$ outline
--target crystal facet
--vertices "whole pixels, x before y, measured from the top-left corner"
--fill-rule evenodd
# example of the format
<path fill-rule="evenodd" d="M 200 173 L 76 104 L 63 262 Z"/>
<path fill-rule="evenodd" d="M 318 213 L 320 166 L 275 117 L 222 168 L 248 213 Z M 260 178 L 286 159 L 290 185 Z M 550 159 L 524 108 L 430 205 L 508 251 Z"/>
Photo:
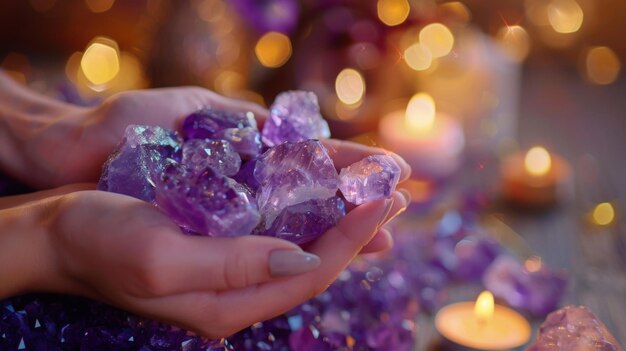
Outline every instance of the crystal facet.
<path fill-rule="evenodd" d="M 256 128 L 250 127 L 246 127 L 244 128 L 226 128 L 214 134 L 214 139 L 222 139 L 227 141 L 232 144 L 235 150 L 240 154 L 242 158 L 247 159 L 253 158 L 259 155 L 263 147 L 260 134 Z"/>
<path fill-rule="evenodd" d="M 253 112 L 241 113 L 217 110 L 209 108 L 206 108 L 195 112 L 186 117 L 183 123 L 183 132 L 186 138 L 191 139 L 208 139 L 213 138 L 214 134 L 228 128 L 243 128 L 250 127 L 254 129 L 258 128 L 257 127 Z"/>
<path fill-rule="evenodd" d="M 617 342 L 604 325 L 590 310 L 585 307 L 566 306 L 560 310 L 550 313 L 543 324 L 541 325 L 537 339 L 526 351 L 561 351 L 565 350 L 572 351 L 623 351 L 623 349 Z"/>
<path fill-rule="evenodd" d="M 130 125 L 126 128 L 124 138 L 104 165 L 102 174 L 97 187 L 101 190 L 128 195 L 149 202 L 154 200 L 154 193 L 155 181 L 159 174 L 169 162 L 179 160 L 181 156 L 180 151 L 182 141 L 176 132 L 155 126 Z"/>
<path fill-rule="evenodd" d="M 391 156 L 385 155 L 372 155 L 341 170 L 339 177 L 340 183 L 339 187 L 346 200 L 354 204 L 358 205 L 379 199 L 389 197 L 395 188 L 399 180 L 401 170 L 397 163 Z"/>
<path fill-rule="evenodd" d="M 182 163 L 194 169 L 195 173 L 200 173 L 209 167 L 224 175 L 233 176 L 238 172 L 241 165 L 241 158 L 230 143 L 224 140 L 192 139 L 185 142 L 182 149 L 183 157 Z"/>
<path fill-rule="evenodd" d="M 310 200 L 317 199 L 326 199 L 335 195 L 338 188 L 338 175 L 333 163 L 325 148 L 319 141 L 313 140 L 294 143 L 287 142 L 272 148 L 263 154 L 258 160 L 253 174 L 260 184 L 257 194 L 257 201 L 265 222 L 266 228 L 270 227 L 275 219 L 284 208 Z"/>
<path fill-rule="evenodd" d="M 303 91 L 288 91 L 278 95 L 275 100 L 270 109 L 270 115 L 264 126 L 262 133 L 262 138 L 264 143 L 269 146 L 275 146 L 287 141 L 290 142 L 298 142 L 310 139 L 322 139 L 330 137 L 330 131 L 327 123 L 321 115 L 317 97 L 314 93 Z"/>
<path fill-rule="evenodd" d="M 241 185 L 232 179 L 221 175 L 211 168 L 207 168 L 200 174 L 195 173 L 194 169 L 188 166 L 172 164 L 166 167 L 157 184 L 156 191 L 156 203 L 178 224 L 185 229 L 201 234 L 221 237 L 226 236 L 238 236 L 250 234 L 259 221 L 260 217 L 257 207 L 252 198 Z"/>

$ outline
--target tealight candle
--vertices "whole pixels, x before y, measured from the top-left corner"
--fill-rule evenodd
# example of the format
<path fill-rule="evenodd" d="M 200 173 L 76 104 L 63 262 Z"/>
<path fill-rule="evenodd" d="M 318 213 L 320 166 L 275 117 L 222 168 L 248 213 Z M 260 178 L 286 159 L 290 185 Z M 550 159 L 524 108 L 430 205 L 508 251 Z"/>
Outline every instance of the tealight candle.
<path fill-rule="evenodd" d="M 501 167 L 503 196 L 508 200 L 520 204 L 528 206 L 536 206 L 540 207 L 555 204 L 565 191 L 570 172 L 567 162 L 557 155 L 551 154 L 543 147 L 537 146 L 532 148 L 524 154 L 521 153 L 515 154 L 505 159 Z"/>
<path fill-rule="evenodd" d="M 409 102 L 405 111 L 397 111 L 381 118 L 379 129 L 380 140 L 385 147 L 399 154 L 411 165 L 416 176 L 430 178 L 441 178 L 450 174 L 458 168 L 465 140 L 461 126 L 457 121 L 446 115 L 437 112 L 434 100 L 429 95 L 421 93 L 413 96 Z"/>
<path fill-rule="evenodd" d="M 505 350 L 518 347 L 529 341 L 531 334 L 531 327 L 527 320 L 518 313 L 511 309 L 500 305 L 495 305 L 493 295 L 488 291 L 484 291 L 479 296 L 476 302 L 462 302 L 446 306 L 439 311 L 435 319 L 435 326 L 439 333 L 448 340 L 461 346 L 481 350 Z"/>

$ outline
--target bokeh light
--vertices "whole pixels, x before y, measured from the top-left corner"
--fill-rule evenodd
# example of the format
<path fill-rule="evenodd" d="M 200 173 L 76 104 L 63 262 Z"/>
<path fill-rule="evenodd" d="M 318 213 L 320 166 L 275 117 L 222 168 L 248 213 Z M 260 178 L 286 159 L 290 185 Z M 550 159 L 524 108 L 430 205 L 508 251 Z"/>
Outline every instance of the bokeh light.
<path fill-rule="evenodd" d="M 258 41 L 255 47 L 255 52 L 258 59 L 261 64 L 266 67 L 275 68 L 282 66 L 288 61 L 292 53 L 292 46 L 289 37 L 281 33 L 275 32 L 269 32 L 262 36 Z"/>
<path fill-rule="evenodd" d="M 82 57 L 80 64 L 81 69 L 88 81 L 95 86 L 102 86 L 114 79 L 120 71 L 120 65 L 119 50 L 116 42 L 111 39 L 103 37 L 97 37 L 89 44 Z"/>
<path fill-rule="evenodd" d="M 351 68 L 345 68 L 338 75 L 335 82 L 335 89 L 337 96 L 341 102 L 350 105 L 357 104 L 362 100 L 365 93 L 366 86 L 365 85 L 365 81 L 361 73 Z"/>
<path fill-rule="evenodd" d="M 594 47 L 587 52 L 585 59 L 585 63 L 586 75 L 590 82 L 601 85 L 611 84 L 618 78 L 620 71 L 621 65 L 619 58 L 613 50 L 604 46 Z"/>
<path fill-rule="evenodd" d="M 471 18 L 471 13 L 466 5 L 459 1 L 453 1 L 451 2 L 447 2 L 442 4 L 438 6 L 438 11 L 441 17 L 445 19 L 443 22 L 448 23 L 450 22 L 460 26 L 466 26 L 470 22 Z"/>
<path fill-rule="evenodd" d="M 410 3 L 406 0 L 378 0 L 377 7 L 377 13 L 380 20 L 385 24 L 389 26 L 395 26 L 403 23 L 407 18 L 410 12 Z"/>
<path fill-rule="evenodd" d="M 439 58 L 448 55 L 454 46 L 454 37 L 451 31 L 444 25 L 440 23 L 433 23 L 424 27 L 419 34 L 419 42 L 430 51 L 433 58 Z"/>
<path fill-rule="evenodd" d="M 595 224 L 602 226 L 606 226 L 611 224 L 615 218 L 615 210 L 612 204 L 608 202 L 604 202 L 595 206 L 592 213 L 592 217 Z"/>
<path fill-rule="evenodd" d="M 436 113 L 436 109 L 434 99 L 429 94 L 423 93 L 418 93 L 413 96 L 408 103 L 405 116 L 408 126 L 413 130 L 420 132 L 427 131 L 431 129 L 434 123 Z"/>
<path fill-rule="evenodd" d="M 498 43 L 503 50 L 506 56 L 515 62 L 522 62 L 527 57 L 530 50 L 530 39 L 526 30 L 522 27 L 518 25 L 514 25 L 512 26 L 503 26 L 498 32 L 496 36 Z"/>
<path fill-rule="evenodd" d="M 419 71 L 426 70 L 431 67 L 433 57 L 430 51 L 424 46 L 419 43 L 415 43 L 407 48 L 404 52 L 403 57 L 408 66 L 414 70 Z"/>
<path fill-rule="evenodd" d="M 85 0 L 86 5 L 91 12 L 96 13 L 100 13 L 108 11 L 114 4 L 116 0 Z"/>
<path fill-rule="evenodd" d="M 525 164 L 525 168 L 530 175 L 536 176 L 540 176 L 544 175 L 548 173 L 551 167 L 551 156 L 545 148 L 539 146 L 535 146 L 529 150 L 526 154 L 524 162 Z"/>
<path fill-rule="evenodd" d="M 548 19 L 550 24 L 555 31 L 559 33 L 573 33 L 579 30 L 582 25 L 584 16 L 583 11 L 579 4 L 574 0 L 552 0 L 547 9 L 548 13 Z"/>

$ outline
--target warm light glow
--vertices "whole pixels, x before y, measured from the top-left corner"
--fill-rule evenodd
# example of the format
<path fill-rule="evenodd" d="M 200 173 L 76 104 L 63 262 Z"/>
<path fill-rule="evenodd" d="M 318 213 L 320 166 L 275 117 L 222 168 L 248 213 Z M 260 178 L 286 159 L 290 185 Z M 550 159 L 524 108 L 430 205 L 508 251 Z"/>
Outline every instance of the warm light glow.
<path fill-rule="evenodd" d="M 530 175 L 536 176 L 540 176 L 544 175 L 548 173 L 551 167 L 551 156 L 545 148 L 537 146 L 530 149 L 527 153 L 525 157 L 525 168 Z"/>
<path fill-rule="evenodd" d="M 82 71 L 89 82 L 97 86 L 101 86 L 109 82 L 115 78 L 119 72 L 120 66 L 119 50 L 116 42 L 110 39 L 102 37 L 98 37 L 92 41 L 84 53 L 80 63 Z"/>
<path fill-rule="evenodd" d="M 617 78 L 620 72 L 621 66 L 620 60 L 613 50 L 607 47 L 602 46 L 600 47 L 595 47 L 587 52 L 585 63 L 587 79 L 594 84 L 604 85 L 613 83 Z"/>
<path fill-rule="evenodd" d="M 65 68 L 65 72 L 67 77 L 71 82 L 76 83 L 77 79 L 77 75 L 80 68 L 80 64 L 83 53 L 79 51 L 75 51 L 68 59 Z"/>
<path fill-rule="evenodd" d="M 537 256 L 533 256 L 529 258 L 524 262 L 524 268 L 529 272 L 535 272 L 539 271 L 542 267 L 543 263 L 541 257 Z"/>
<path fill-rule="evenodd" d="M 389 26 L 395 26 L 403 23 L 407 18 L 410 12 L 410 3 L 406 0 L 378 0 L 377 7 L 377 11 L 379 19 L 385 24 Z"/>
<path fill-rule="evenodd" d="M 615 216 L 615 212 L 614 208 L 612 204 L 608 202 L 604 202 L 597 205 L 594 209 L 592 214 L 593 220 L 597 225 L 605 226 L 611 224 L 614 220 Z"/>
<path fill-rule="evenodd" d="M 284 65 L 290 57 L 292 53 L 292 46 L 289 37 L 281 33 L 275 32 L 269 32 L 260 38 L 255 47 L 255 52 L 258 59 L 263 66 L 274 68 Z"/>
<path fill-rule="evenodd" d="M 432 61 L 432 55 L 430 51 L 424 46 L 419 43 L 417 43 L 408 47 L 404 52 L 403 57 L 408 66 L 414 70 L 418 71 L 422 71 L 427 69 L 431 67 Z"/>
<path fill-rule="evenodd" d="M 436 112 L 435 102 L 430 95 L 423 93 L 418 93 L 411 98 L 406 109 L 405 118 L 410 129 L 421 132 L 431 130 L 434 123 Z"/>
<path fill-rule="evenodd" d="M 496 35 L 498 42 L 506 55 L 515 62 L 522 62 L 528 55 L 530 48 L 530 40 L 527 31 L 522 27 L 518 25 L 511 26 L 506 26 L 501 28 Z"/>
<path fill-rule="evenodd" d="M 584 15 L 581 6 L 574 0 L 553 0 L 548 6 L 548 19 L 550 24 L 555 31 L 559 33 L 572 33 L 579 30 L 583 22 Z"/>
<path fill-rule="evenodd" d="M 492 318 L 494 311 L 494 297 L 492 293 L 488 291 L 483 291 L 478 297 L 475 304 L 474 309 L 474 313 L 476 317 L 477 317 L 479 321 L 486 321 Z"/>
<path fill-rule="evenodd" d="M 44 12 L 50 10 L 55 5 L 56 1 L 57 0 L 30 0 L 29 2 L 34 10 L 40 12 Z"/>
<path fill-rule="evenodd" d="M 116 0 L 85 0 L 85 2 L 90 11 L 95 13 L 99 13 L 108 11 L 114 4 Z"/>
<path fill-rule="evenodd" d="M 466 5 L 459 1 L 449 2 L 443 3 L 439 5 L 439 10 L 442 14 L 441 18 L 445 19 L 444 22 L 449 23 L 451 22 L 463 26 L 468 24 L 471 19 L 471 13 Z"/>
<path fill-rule="evenodd" d="M 357 71 L 351 68 L 346 68 L 339 73 L 335 82 L 335 88 L 337 96 L 341 102 L 350 105 L 360 102 L 365 93 L 365 81 L 362 75 Z"/>
<path fill-rule="evenodd" d="M 437 58 L 445 56 L 452 50 L 454 43 L 454 37 L 451 31 L 444 25 L 440 23 L 433 23 L 424 27 L 419 34 L 419 42 L 428 49 L 433 57 Z"/>

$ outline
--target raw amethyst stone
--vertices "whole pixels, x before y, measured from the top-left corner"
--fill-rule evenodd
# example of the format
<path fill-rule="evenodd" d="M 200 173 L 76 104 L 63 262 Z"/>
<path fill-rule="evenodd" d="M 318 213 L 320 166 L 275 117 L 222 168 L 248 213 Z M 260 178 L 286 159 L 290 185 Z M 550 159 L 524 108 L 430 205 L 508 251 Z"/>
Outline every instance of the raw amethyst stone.
<path fill-rule="evenodd" d="M 264 126 L 262 133 L 262 139 L 265 144 L 269 146 L 273 146 L 278 145 L 284 142 L 299 142 L 311 139 L 322 139 L 330 137 L 330 132 L 328 124 L 321 115 L 317 97 L 314 93 L 303 91 L 288 91 L 278 95 L 271 107 L 270 111 L 270 115 Z"/>
<path fill-rule="evenodd" d="M 250 127 L 246 127 L 242 128 L 226 128 L 214 134 L 214 139 L 222 139 L 227 141 L 232 144 L 235 150 L 239 153 L 242 158 L 248 159 L 253 158 L 259 155 L 262 149 L 262 145 L 260 133 L 256 128 Z"/>
<path fill-rule="evenodd" d="M 315 199 L 327 199 L 336 195 L 338 187 L 338 176 L 332 160 L 329 156 L 326 149 L 319 141 L 313 140 L 294 143 L 287 142 L 270 149 L 259 158 L 254 171 L 254 175 L 260 185 L 257 194 L 257 203 L 264 218 L 266 230 L 270 228 L 274 220 L 284 208 L 307 201 Z"/>
<path fill-rule="evenodd" d="M 222 175 L 209 168 L 198 174 L 193 168 L 185 165 L 172 164 L 166 167 L 157 184 L 156 191 L 156 203 L 178 224 L 183 228 L 201 234 L 220 237 L 231 236 L 249 235 L 261 219 L 257 207 L 252 198 L 242 186 L 232 179 Z"/>
<path fill-rule="evenodd" d="M 255 196 L 258 189 L 260 185 L 254 175 L 254 170 L 258 159 L 252 159 L 243 163 L 238 173 L 232 177 L 236 180 L 236 181 L 243 185 Z"/>
<path fill-rule="evenodd" d="M 623 351 L 623 349 L 617 342 L 604 325 L 590 310 L 583 306 L 578 307 L 572 306 L 566 306 L 560 310 L 550 313 L 543 324 L 541 325 L 537 339 L 526 351 L 560 351 L 564 350 L 573 351 Z"/>
<path fill-rule="evenodd" d="M 183 155 L 182 163 L 192 168 L 198 174 L 210 167 L 219 173 L 229 176 L 235 175 L 239 171 L 241 164 L 241 158 L 230 143 L 224 140 L 192 139 L 185 142 L 182 149 Z"/>
<path fill-rule="evenodd" d="M 151 203 L 155 197 L 154 189 L 156 179 L 168 163 L 180 159 L 180 150 L 182 141 L 176 132 L 155 126 L 129 125 L 125 131 L 124 138 L 111 155 L 104 165 L 102 174 L 97 187 L 101 190 L 128 195 Z"/>
<path fill-rule="evenodd" d="M 392 157 L 385 155 L 372 155 L 341 170 L 339 177 L 340 183 L 339 187 L 346 200 L 353 204 L 358 205 L 379 199 L 389 197 L 394 190 L 399 180 L 401 169 Z"/>
<path fill-rule="evenodd" d="M 543 266 L 537 270 L 532 272 L 525 269 L 520 262 L 508 256 L 499 256 L 487 270 L 483 278 L 484 286 L 496 296 L 502 298 L 511 306 L 529 311 L 532 314 L 540 316 L 548 313 L 554 310 L 558 305 L 566 290 L 567 284 L 567 279 L 565 273 L 559 271 L 555 271 Z"/>
<path fill-rule="evenodd" d="M 336 196 L 326 199 L 314 199 L 286 207 L 274 221 L 269 230 L 266 231 L 265 235 L 273 236 L 293 242 L 300 245 L 314 240 L 336 225 L 346 212 L 345 205 L 341 198 Z"/>
<path fill-rule="evenodd" d="M 209 108 L 205 108 L 191 114 L 185 118 L 182 129 L 184 134 L 187 139 L 208 139 L 213 138 L 214 134 L 228 128 L 243 128 L 250 127 L 257 130 L 256 121 L 253 112 L 241 113 L 217 110 Z"/>

